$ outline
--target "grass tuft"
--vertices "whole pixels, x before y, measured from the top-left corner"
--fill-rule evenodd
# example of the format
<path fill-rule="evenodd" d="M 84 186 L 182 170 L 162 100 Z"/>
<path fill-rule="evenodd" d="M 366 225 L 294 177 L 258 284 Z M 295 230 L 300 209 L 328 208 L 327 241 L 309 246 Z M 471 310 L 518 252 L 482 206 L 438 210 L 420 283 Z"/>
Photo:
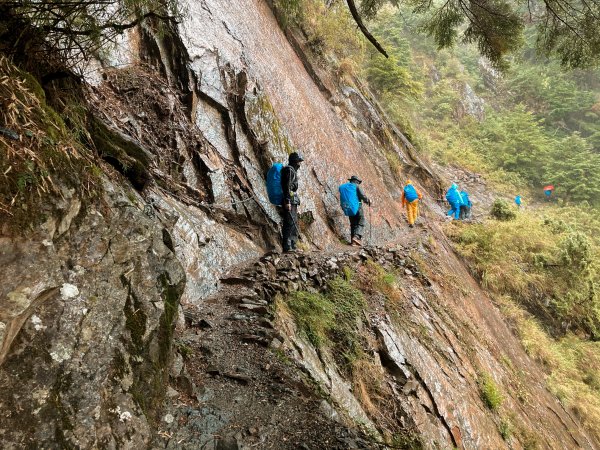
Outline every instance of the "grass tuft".
<path fill-rule="evenodd" d="M 502 403 L 504 399 L 500 389 L 494 380 L 489 373 L 485 373 L 480 374 L 478 381 L 481 396 L 484 402 L 489 409 L 493 411 L 496 411 Z"/>
<path fill-rule="evenodd" d="M 76 187 L 79 194 L 84 196 L 91 195 L 95 183 L 91 169 L 91 162 L 82 151 L 82 147 L 74 134 L 58 113 L 47 104 L 44 91 L 34 77 L 21 71 L 5 57 L 0 55 L 0 126 L 3 130 L 0 135 L 0 223 L 8 220 L 15 231 L 22 232 L 44 220 L 44 214 L 48 212 L 49 196 L 59 197 L 64 195 L 64 189 Z"/>

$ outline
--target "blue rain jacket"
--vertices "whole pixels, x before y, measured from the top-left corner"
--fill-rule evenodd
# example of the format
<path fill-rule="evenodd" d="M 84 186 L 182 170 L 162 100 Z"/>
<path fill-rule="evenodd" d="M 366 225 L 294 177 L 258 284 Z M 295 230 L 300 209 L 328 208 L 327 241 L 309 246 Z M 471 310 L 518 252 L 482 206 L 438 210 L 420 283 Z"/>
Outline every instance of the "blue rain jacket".
<path fill-rule="evenodd" d="M 463 190 L 460 194 L 462 198 L 462 202 L 461 205 L 469 207 L 469 208 L 472 207 L 472 204 L 469 197 L 468 193 L 464 191 Z"/>
<path fill-rule="evenodd" d="M 446 199 L 451 205 L 458 204 L 458 205 L 463 204 L 461 194 L 458 190 L 456 185 L 452 185 L 449 189 L 446 194 Z"/>

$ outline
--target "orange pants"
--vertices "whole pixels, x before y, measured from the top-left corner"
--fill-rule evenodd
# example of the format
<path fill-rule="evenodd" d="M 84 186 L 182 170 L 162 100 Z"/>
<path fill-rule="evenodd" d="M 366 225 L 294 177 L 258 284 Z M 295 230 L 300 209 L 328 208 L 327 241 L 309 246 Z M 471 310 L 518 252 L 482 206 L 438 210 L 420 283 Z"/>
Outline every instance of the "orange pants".
<path fill-rule="evenodd" d="M 408 223 L 412 225 L 416 220 L 418 216 L 418 205 L 419 201 L 418 199 L 411 202 L 407 202 L 406 204 Z"/>

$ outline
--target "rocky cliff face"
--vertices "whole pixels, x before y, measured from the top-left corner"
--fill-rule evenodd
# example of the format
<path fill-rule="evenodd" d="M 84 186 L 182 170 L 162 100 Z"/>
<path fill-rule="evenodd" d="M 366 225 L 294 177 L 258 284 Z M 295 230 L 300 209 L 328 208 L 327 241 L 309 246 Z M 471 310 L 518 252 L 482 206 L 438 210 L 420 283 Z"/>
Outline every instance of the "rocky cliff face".
<path fill-rule="evenodd" d="M 595 448 L 575 420 L 542 387 L 543 374 L 528 359 L 490 301 L 473 282 L 434 223 L 438 214 L 439 180 L 414 153 L 410 144 L 385 118 L 362 84 L 345 85 L 313 64 L 304 52 L 301 33 L 285 35 L 264 0 L 205 0 L 186 3 L 187 19 L 170 33 L 157 33 L 149 23 L 131 33 L 106 65 L 88 76 L 87 106 L 93 118 L 90 133 L 103 161 L 101 198 L 83 202 L 76 191 L 68 191 L 43 226 L 24 237 L 9 232 L 0 239 L 0 261 L 6 276 L 0 292 L 0 406 L 0 436 L 5 448 L 142 448 L 146 447 L 193 448 L 381 448 L 420 443 L 427 448 L 574 447 Z M 366 260 L 398 274 L 394 295 L 366 289 L 367 306 L 357 325 L 382 386 L 379 398 L 360 394 L 359 385 L 339 367 L 334 354 L 310 344 L 286 311 L 272 306 L 297 289 L 320 291 L 346 267 L 366 278 L 373 275 Z M 266 198 L 263 176 L 273 161 L 283 161 L 291 150 L 303 151 L 306 162 L 300 173 L 303 217 L 301 227 L 310 256 L 292 258 L 262 255 L 278 247 L 278 213 Z M 347 225 L 336 198 L 338 184 L 357 172 L 374 204 L 368 243 L 377 246 L 365 253 L 340 248 Z M 477 382 L 482 372 L 491 373 L 506 395 L 505 407 L 520 428 L 508 445 L 500 435 L 501 416 L 485 408 Z M 426 193 L 423 215 L 432 225 L 407 234 L 400 205 L 400 177 L 411 176 Z M 386 299 L 392 295 L 398 305 L 392 309 Z"/>

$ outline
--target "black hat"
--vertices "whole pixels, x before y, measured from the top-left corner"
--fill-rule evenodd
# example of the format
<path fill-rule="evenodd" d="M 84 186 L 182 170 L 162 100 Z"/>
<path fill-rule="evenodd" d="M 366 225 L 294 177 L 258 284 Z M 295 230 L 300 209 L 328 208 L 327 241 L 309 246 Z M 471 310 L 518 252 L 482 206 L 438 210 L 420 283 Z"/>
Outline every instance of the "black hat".
<path fill-rule="evenodd" d="M 352 175 L 351 178 L 348 179 L 348 181 L 353 182 L 358 182 L 359 184 L 363 182 L 362 181 L 358 176 L 354 175 Z"/>
<path fill-rule="evenodd" d="M 293 164 L 298 163 L 304 161 L 304 160 L 301 154 L 297 152 L 294 152 L 289 155 L 289 164 Z"/>

